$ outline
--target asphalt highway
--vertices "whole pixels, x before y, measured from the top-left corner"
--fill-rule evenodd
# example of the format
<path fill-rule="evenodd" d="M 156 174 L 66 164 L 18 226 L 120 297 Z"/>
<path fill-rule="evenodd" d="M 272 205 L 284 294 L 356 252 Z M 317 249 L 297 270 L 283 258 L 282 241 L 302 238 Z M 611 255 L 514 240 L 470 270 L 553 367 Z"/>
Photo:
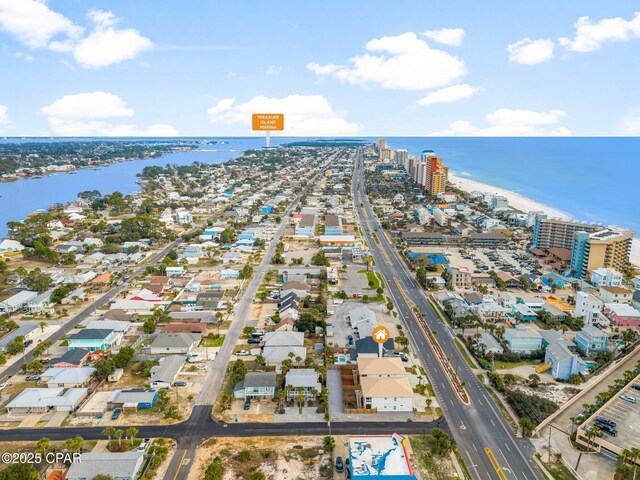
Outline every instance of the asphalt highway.
<path fill-rule="evenodd" d="M 542 478 L 532 460 L 534 449 L 527 439 L 516 438 L 497 408 L 489 394 L 469 367 L 454 343 L 454 336 L 450 328 L 441 322 L 429 304 L 426 296 L 384 232 L 374 214 L 365 192 L 362 153 L 359 149 L 352 185 L 355 208 L 360 219 L 363 233 L 367 239 L 378 270 L 383 275 L 386 285 L 415 350 L 422 362 L 442 407 L 456 443 L 469 470 L 475 479 L 509 479 L 528 480 Z M 416 317 L 411 310 L 410 302 L 414 303 L 426 318 L 427 324 L 455 367 L 471 399 L 469 406 L 461 403 L 440 366 Z M 380 242 L 375 242 L 374 233 Z"/>

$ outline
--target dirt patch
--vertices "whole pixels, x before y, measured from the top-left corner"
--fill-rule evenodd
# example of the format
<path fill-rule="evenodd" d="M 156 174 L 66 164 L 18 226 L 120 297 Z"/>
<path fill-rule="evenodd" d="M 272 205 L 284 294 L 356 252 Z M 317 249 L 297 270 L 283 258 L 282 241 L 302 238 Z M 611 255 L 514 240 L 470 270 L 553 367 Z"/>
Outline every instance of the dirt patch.
<path fill-rule="evenodd" d="M 284 437 L 280 438 L 266 437 L 256 437 L 254 438 L 241 438 L 211 439 L 200 447 L 188 477 L 189 480 L 196 480 L 204 478 L 204 472 L 217 456 L 222 460 L 224 480 L 249 480 L 253 472 L 259 470 L 263 472 L 268 480 L 331 479 L 333 475 L 331 456 L 322 450 L 322 437 Z"/>
<path fill-rule="evenodd" d="M 558 405 L 562 405 L 578 393 L 580 390 L 568 385 L 546 384 L 540 384 L 536 389 L 522 385 L 515 385 L 512 389 L 518 390 L 529 395 L 541 397 L 552 401 Z"/>

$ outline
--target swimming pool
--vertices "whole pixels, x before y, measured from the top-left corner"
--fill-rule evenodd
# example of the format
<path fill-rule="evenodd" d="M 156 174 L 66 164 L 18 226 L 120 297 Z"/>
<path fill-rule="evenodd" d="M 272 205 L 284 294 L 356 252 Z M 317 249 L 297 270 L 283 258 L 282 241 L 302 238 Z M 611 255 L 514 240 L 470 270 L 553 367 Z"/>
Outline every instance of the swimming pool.
<path fill-rule="evenodd" d="M 449 263 L 445 255 L 441 253 L 428 253 L 412 252 L 408 254 L 412 260 L 421 257 L 427 257 L 429 263 L 434 265 L 441 264 L 447 264 Z"/>

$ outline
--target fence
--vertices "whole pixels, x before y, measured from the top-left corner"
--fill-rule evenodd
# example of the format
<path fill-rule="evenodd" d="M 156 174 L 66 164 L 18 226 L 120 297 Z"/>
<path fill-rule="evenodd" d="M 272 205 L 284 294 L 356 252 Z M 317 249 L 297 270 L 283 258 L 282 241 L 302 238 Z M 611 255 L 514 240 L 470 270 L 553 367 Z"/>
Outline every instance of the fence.
<path fill-rule="evenodd" d="M 377 412 L 377 408 L 367 409 L 351 409 L 345 408 L 344 411 L 345 414 L 376 414 Z"/>

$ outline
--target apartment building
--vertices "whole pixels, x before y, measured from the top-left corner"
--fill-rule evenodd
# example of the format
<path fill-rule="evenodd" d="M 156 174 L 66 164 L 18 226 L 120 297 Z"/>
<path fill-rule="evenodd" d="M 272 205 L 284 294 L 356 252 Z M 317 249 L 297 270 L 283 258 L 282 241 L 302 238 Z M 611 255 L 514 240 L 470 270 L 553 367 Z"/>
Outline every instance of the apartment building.
<path fill-rule="evenodd" d="M 591 234 L 581 231 L 575 233 L 572 251 L 571 268 L 575 276 L 579 278 L 588 278 L 589 272 L 603 268 L 611 268 L 623 272 L 629 265 L 632 241 L 635 232 L 617 227 L 610 227 Z"/>
<path fill-rule="evenodd" d="M 589 223 L 549 218 L 545 215 L 538 215 L 535 220 L 533 242 L 532 249 L 564 248 L 570 250 L 572 249 L 574 241 L 574 233 L 581 232 L 591 233 L 599 231 L 605 228 L 600 225 Z"/>

